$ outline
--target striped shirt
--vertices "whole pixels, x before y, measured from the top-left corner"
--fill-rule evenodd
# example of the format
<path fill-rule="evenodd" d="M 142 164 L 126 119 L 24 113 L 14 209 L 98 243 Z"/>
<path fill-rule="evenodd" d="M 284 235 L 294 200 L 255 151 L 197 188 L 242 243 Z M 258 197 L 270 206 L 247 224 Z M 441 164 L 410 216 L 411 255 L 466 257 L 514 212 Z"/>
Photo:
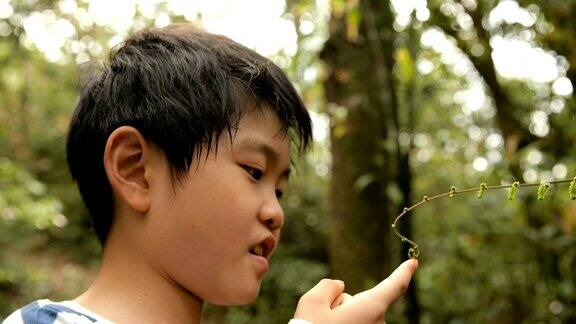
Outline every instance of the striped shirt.
<path fill-rule="evenodd" d="M 96 314 L 85 308 L 76 302 L 72 301 L 54 302 L 50 300 L 44 299 L 33 302 L 26 306 L 14 312 L 5 319 L 1 324 L 90 324 L 94 323 L 103 324 L 111 324 L 112 322 Z"/>
<path fill-rule="evenodd" d="M 113 323 L 85 308 L 76 302 L 72 301 L 54 302 L 50 300 L 45 299 L 34 302 L 14 312 L 5 319 L 1 324 L 91 324 L 95 323 L 100 324 L 113 324 Z M 311 322 L 300 319 L 291 319 L 287 324 L 312 324 Z"/>

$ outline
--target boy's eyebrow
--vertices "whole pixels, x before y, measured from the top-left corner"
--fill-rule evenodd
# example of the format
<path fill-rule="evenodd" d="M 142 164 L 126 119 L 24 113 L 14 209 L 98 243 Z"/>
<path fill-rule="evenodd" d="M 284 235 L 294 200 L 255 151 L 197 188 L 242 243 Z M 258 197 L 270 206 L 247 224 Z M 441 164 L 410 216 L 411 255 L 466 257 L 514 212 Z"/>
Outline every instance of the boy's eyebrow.
<path fill-rule="evenodd" d="M 240 142 L 239 148 L 243 150 L 255 151 L 263 154 L 270 164 L 274 165 L 278 165 L 280 161 L 280 153 L 273 147 L 264 141 L 254 138 L 246 138 Z M 283 171 L 281 175 L 285 177 L 288 181 L 291 172 L 291 168 L 287 166 Z"/>

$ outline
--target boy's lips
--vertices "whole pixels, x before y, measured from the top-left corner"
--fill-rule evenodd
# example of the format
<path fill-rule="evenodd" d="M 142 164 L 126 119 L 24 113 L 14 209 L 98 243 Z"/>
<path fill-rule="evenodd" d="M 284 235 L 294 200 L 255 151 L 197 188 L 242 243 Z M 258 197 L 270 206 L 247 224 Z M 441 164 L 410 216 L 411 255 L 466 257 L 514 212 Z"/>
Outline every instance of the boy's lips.
<path fill-rule="evenodd" d="M 254 266 L 255 266 L 260 277 L 264 276 L 266 272 L 267 272 L 269 267 L 269 263 L 267 259 L 261 256 L 260 256 L 252 254 L 250 256 L 252 260 Z"/>
<path fill-rule="evenodd" d="M 259 256 L 269 260 L 272 253 L 273 253 L 276 243 L 276 238 L 271 234 L 262 239 L 259 243 L 258 243 L 252 246 L 249 251 L 251 254 Z"/>

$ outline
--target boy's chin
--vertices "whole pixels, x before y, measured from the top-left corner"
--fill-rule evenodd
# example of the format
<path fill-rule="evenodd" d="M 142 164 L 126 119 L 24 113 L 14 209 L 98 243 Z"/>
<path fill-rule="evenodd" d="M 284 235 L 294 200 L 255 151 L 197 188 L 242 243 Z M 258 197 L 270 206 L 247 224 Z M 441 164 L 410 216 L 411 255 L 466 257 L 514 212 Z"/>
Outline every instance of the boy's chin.
<path fill-rule="evenodd" d="M 257 289 L 247 289 L 243 291 L 236 291 L 232 293 L 228 296 L 224 298 L 218 298 L 214 300 L 205 300 L 211 304 L 219 306 L 240 306 L 252 304 L 258 296 L 260 288 L 258 285 Z"/>

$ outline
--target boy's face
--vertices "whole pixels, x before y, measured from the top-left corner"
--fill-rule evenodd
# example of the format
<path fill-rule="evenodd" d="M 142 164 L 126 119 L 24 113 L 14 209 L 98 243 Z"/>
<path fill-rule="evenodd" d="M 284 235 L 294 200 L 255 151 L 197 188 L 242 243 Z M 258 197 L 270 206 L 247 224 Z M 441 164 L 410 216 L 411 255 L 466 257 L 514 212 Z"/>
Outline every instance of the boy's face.
<path fill-rule="evenodd" d="M 193 163 L 187 177 L 174 193 L 170 189 L 171 183 L 167 163 L 153 188 L 146 233 L 150 245 L 146 253 L 154 268 L 175 284 L 184 288 L 204 301 L 220 305 L 248 304 L 257 297 L 261 281 L 267 270 L 270 254 L 278 241 L 284 216 L 276 194 L 285 190 L 290 163 L 290 140 L 280 132 L 281 124 L 275 113 L 266 107 L 263 112 L 257 111 L 246 114 L 240 122 L 238 130 L 231 143 L 227 133 L 219 139 L 217 154 L 213 150 Z M 256 256 L 263 253 L 266 257 Z"/>

